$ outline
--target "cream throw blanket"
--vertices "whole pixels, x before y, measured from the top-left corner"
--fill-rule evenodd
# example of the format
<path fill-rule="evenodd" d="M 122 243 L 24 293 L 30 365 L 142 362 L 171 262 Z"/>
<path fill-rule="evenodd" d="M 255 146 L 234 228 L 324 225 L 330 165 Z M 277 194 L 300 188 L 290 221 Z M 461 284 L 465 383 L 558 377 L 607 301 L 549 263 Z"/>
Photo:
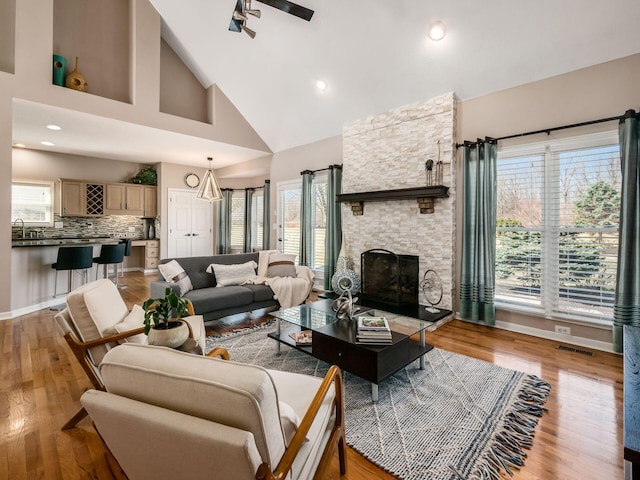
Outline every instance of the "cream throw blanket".
<path fill-rule="evenodd" d="M 269 263 L 269 257 L 271 253 L 281 253 L 276 250 L 259 251 L 259 256 L 257 276 L 247 280 L 243 284 L 264 284 L 269 286 L 274 292 L 274 297 L 279 303 L 282 308 L 289 308 L 304 303 L 311 291 L 313 285 L 314 275 L 310 268 L 304 266 L 295 266 L 297 278 L 289 277 L 266 277 Z"/>

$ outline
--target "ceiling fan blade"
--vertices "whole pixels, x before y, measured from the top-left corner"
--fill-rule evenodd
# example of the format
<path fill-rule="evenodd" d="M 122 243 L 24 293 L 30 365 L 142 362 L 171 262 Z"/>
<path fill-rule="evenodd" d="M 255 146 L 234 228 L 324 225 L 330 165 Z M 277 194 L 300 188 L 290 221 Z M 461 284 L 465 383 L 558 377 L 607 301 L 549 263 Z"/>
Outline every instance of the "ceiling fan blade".
<path fill-rule="evenodd" d="M 242 20 L 234 18 L 236 13 L 243 14 L 243 5 L 242 0 L 236 0 L 236 4 L 231 20 L 229 27 L 229 31 L 240 32 L 242 31 L 242 26 L 244 22 Z"/>
<path fill-rule="evenodd" d="M 307 21 L 310 21 L 314 13 L 314 11 L 307 8 L 294 3 L 287 0 L 256 0 L 265 4 L 273 7 L 298 17 Z"/>

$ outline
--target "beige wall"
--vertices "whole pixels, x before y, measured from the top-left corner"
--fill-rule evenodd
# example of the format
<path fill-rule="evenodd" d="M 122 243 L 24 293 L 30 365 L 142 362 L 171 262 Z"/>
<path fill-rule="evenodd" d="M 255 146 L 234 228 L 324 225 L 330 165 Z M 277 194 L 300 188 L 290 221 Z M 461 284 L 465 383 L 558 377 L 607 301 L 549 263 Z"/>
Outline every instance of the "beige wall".
<path fill-rule="evenodd" d="M 118 183 L 127 181 L 142 169 L 145 165 L 137 163 L 58 153 L 18 148 L 13 148 L 12 156 L 13 160 L 12 173 L 12 179 L 47 180 L 56 180 L 60 178 Z"/>
<path fill-rule="evenodd" d="M 161 39 L 160 82 L 160 111 L 202 122 L 208 122 L 208 96 L 207 89 L 205 89 L 172 49 L 165 41 Z"/>
<path fill-rule="evenodd" d="M 621 115 L 629 108 L 640 108 L 640 54 L 572 72 L 478 98 L 458 103 L 457 142 L 488 136 L 497 137 Z M 561 325 L 566 323 L 499 310 L 496 320 L 508 323 L 514 328 L 526 332 L 530 329 L 538 329 L 552 334 L 556 324 Z M 572 336 L 586 338 L 586 344 L 603 347 L 612 343 L 611 330 L 571 324 Z M 556 138 L 617 129 L 617 122 L 608 122 L 592 126 L 570 129 L 552 133 L 550 138 Z M 502 146 L 540 141 L 546 138 L 546 133 L 500 142 Z M 459 259 L 461 249 L 461 237 L 458 233 L 456 253 Z M 462 222 L 460 207 L 462 202 L 458 201 L 457 221 Z M 457 157 L 459 174 L 461 174 L 461 154 Z"/>
<path fill-rule="evenodd" d="M 5 267 L 5 271 L 11 271 L 11 238 L 9 226 L 11 222 L 11 171 L 12 167 L 11 156 L 11 142 L 12 104 L 13 76 L 0 72 L 0 224 L 5 226 L 0 230 L 4 233 L 0 236 L 0 263 Z M 0 278 L 0 319 L 10 317 L 9 312 L 11 308 L 11 293 L 13 288 L 10 276 L 5 275 Z"/>
<path fill-rule="evenodd" d="M 0 71 L 10 73 L 14 72 L 15 35 L 15 0 L 3 0 L 0 4 Z"/>
<path fill-rule="evenodd" d="M 342 134 L 316 142 L 276 153 L 272 156 L 270 177 L 271 183 L 271 199 L 270 197 L 272 231 L 270 236 L 271 240 L 271 248 L 277 248 L 277 230 L 272 228 L 276 221 L 277 195 L 278 183 L 289 180 L 300 179 L 300 172 L 304 170 L 314 170 L 326 168 L 333 164 L 342 164 Z"/>

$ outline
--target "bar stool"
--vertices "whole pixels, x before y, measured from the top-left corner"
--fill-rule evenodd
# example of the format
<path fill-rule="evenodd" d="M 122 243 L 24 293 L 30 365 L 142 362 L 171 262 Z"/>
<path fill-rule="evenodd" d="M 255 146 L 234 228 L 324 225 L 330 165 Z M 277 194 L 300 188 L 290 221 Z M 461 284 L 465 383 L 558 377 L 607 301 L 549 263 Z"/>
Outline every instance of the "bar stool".
<path fill-rule="evenodd" d="M 108 265 L 114 265 L 115 275 L 115 279 L 114 283 L 118 286 L 118 264 L 122 263 L 124 259 L 124 253 L 126 245 L 123 242 L 115 245 L 102 245 L 101 248 L 99 257 L 94 257 L 92 262 L 103 265 L 104 278 L 108 278 Z M 96 280 L 98 277 L 98 268 L 96 268 Z"/>
<path fill-rule="evenodd" d="M 125 245 L 124 254 L 125 258 L 131 255 L 132 243 L 132 239 L 128 238 L 130 239 L 124 239 L 120 241 L 120 243 Z M 122 267 L 121 269 L 120 276 L 124 276 L 124 266 L 122 262 Z M 119 285 L 119 289 L 125 289 L 129 286 L 124 284 L 123 285 Z"/>
<path fill-rule="evenodd" d="M 68 293 L 72 291 L 72 274 L 73 270 L 77 270 L 84 269 L 84 280 L 86 283 L 87 273 L 87 269 L 92 268 L 93 262 L 93 246 L 71 246 L 59 248 L 56 262 L 50 266 L 56 270 L 54 285 L 54 293 L 53 297 L 55 298 L 57 294 L 57 283 L 58 271 L 63 270 L 68 270 Z"/>

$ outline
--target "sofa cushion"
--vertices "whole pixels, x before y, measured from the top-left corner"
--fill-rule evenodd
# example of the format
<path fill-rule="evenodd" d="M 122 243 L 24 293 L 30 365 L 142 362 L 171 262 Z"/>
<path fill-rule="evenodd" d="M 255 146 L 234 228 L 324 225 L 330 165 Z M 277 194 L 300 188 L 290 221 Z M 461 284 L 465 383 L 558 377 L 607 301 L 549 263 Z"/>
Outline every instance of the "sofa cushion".
<path fill-rule="evenodd" d="M 253 291 L 243 286 L 230 286 L 222 288 L 209 287 L 191 291 L 186 294 L 185 298 L 189 299 L 193 304 L 195 312 L 200 314 L 213 311 L 248 305 L 253 302 Z"/>
<path fill-rule="evenodd" d="M 258 262 L 258 252 L 254 253 L 224 254 L 217 255 L 193 257 L 175 258 L 180 264 L 190 278 L 194 290 L 216 286 L 215 274 L 206 272 L 206 268 L 212 263 L 229 265 L 229 264 L 244 263 L 252 260 Z M 175 259 L 163 259 L 158 262 L 163 264 Z"/>
<path fill-rule="evenodd" d="M 252 291 L 253 297 L 253 302 L 255 303 L 267 301 L 274 300 L 274 293 L 272 289 L 268 286 L 263 284 L 248 284 L 242 286 Z"/>
<path fill-rule="evenodd" d="M 193 288 L 190 278 L 178 261 L 173 260 L 164 264 L 158 265 L 158 269 L 165 280 L 170 283 L 174 283 L 180 287 L 180 296 L 182 296 Z"/>
<path fill-rule="evenodd" d="M 216 280 L 216 287 L 222 287 L 234 285 L 241 285 L 256 276 L 257 263 L 254 261 L 249 261 L 244 263 L 228 265 L 222 264 L 217 264 L 213 263 L 207 267 L 206 271 L 209 273 L 214 273 Z"/>
<path fill-rule="evenodd" d="M 145 313 L 143 309 L 140 305 L 134 304 L 130 313 L 125 317 L 123 321 L 115 325 L 115 329 L 117 333 L 121 333 L 126 332 L 143 327 L 144 325 L 144 321 Z M 120 343 L 128 343 L 126 342 L 145 344 L 147 343 L 147 336 L 143 333 L 123 339 Z"/>
<path fill-rule="evenodd" d="M 130 313 L 116 286 L 109 279 L 101 279 L 84 285 L 69 293 L 66 300 L 71 319 L 82 341 L 89 341 L 116 334 L 115 325 L 123 320 Z M 89 353 L 93 362 L 98 366 L 104 355 L 109 349 L 110 345 L 100 345 L 90 349 Z"/>
<path fill-rule="evenodd" d="M 278 253 L 270 253 L 267 273 L 267 277 L 296 277 L 295 261 L 296 255 L 290 254 L 283 254 L 278 252 Z"/>
<path fill-rule="evenodd" d="M 111 393 L 240 429 L 252 432 L 262 460 L 276 466 L 285 450 L 285 441 L 278 411 L 278 396 L 272 379 L 268 372 L 260 367 L 193 355 L 165 348 L 132 344 L 125 344 L 110 351 L 100 367 L 106 390 Z"/>

